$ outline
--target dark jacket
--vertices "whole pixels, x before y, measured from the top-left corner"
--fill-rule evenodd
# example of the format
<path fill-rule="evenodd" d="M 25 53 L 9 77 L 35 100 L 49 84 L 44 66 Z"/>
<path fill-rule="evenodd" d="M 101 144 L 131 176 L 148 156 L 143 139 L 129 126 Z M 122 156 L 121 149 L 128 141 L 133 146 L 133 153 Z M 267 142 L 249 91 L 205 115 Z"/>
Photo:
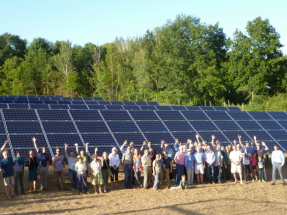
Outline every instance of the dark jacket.
<path fill-rule="evenodd" d="M 36 170 L 38 167 L 37 157 L 34 156 L 34 159 L 33 159 L 29 157 L 27 161 L 27 165 L 29 169 L 30 170 L 34 170 L 34 162 L 35 164 Z"/>

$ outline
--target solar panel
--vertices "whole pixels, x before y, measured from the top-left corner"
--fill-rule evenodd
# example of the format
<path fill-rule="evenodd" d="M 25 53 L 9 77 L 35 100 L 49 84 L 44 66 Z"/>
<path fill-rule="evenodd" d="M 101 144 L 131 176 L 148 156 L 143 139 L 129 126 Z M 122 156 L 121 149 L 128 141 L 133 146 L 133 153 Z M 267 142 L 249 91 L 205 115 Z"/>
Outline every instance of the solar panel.
<path fill-rule="evenodd" d="M 29 103 L 32 104 L 43 104 L 43 101 L 31 100 L 29 100 Z"/>
<path fill-rule="evenodd" d="M 125 110 L 140 110 L 139 106 L 133 105 L 127 105 L 123 106 Z"/>
<path fill-rule="evenodd" d="M 30 104 L 30 108 L 33 109 L 50 109 L 49 106 L 50 105 L 44 104 Z"/>
<path fill-rule="evenodd" d="M 42 146 L 48 147 L 47 143 L 43 134 L 33 134 L 17 135 L 11 134 L 10 137 L 11 143 L 13 148 L 34 148 L 34 144 L 32 140 L 33 137 L 37 138 L 36 139 L 36 141 L 38 148 L 44 147 Z"/>
<path fill-rule="evenodd" d="M 109 110 L 124 110 L 123 106 L 119 105 L 106 105 L 106 108 Z"/>
<path fill-rule="evenodd" d="M 256 120 L 272 120 L 272 119 L 266 112 L 262 112 L 248 111 L 249 114 Z"/>
<path fill-rule="evenodd" d="M 245 130 L 262 130 L 262 128 L 254 121 L 237 121 L 237 122 L 242 129 Z"/>
<path fill-rule="evenodd" d="M 252 139 L 255 135 L 256 136 L 258 141 L 263 141 L 272 140 L 272 138 L 264 131 L 246 131 L 246 132 Z"/>
<path fill-rule="evenodd" d="M 101 97 L 93 97 L 93 100 L 98 100 L 96 101 L 103 100 L 103 98 Z"/>
<path fill-rule="evenodd" d="M 5 109 L 8 108 L 8 104 L 0 104 L 0 109 L 5 108 Z"/>
<path fill-rule="evenodd" d="M 0 121 L 0 133 L 2 134 L 6 134 L 6 132 L 4 126 L 3 121 Z M 0 144 L 1 146 L 1 141 Z"/>
<path fill-rule="evenodd" d="M 123 101 L 124 105 L 136 105 L 135 102 L 131 101 Z"/>
<path fill-rule="evenodd" d="M 232 143 L 234 139 L 235 140 L 238 142 L 238 135 L 241 135 L 241 139 L 243 143 L 243 144 L 247 141 L 251 141 L 251 139 L 242 131 L 223 131 L 224 134 Z"/>
<path fill-rule="evenodd" d="M 88 105 L 89 109 L 100 110 L 104 110 L 107 108 L 103 105 Z"/>
<path fill-rule="evenodd" d="M 107 133 L 103 134 L 82 134 L 82 138 L 83 138 L 85 143 L 89 142 L 89 146 L 93 146 L 108 145 L 116 145 L 116 144 L 111 134 Z"/>
<path fill-rule="evenodd" d="M 43 101 L 51 101 L 50 98 L 51 97 L 44 97 L 40 99 Z"/>
<path fill-rule="evenodd" d="M 96 101 L 85 101 L 86 104 L 91 104 L 98 105 L 98 102 Z"/>
<path fill-rule="evenodd" d="M 60 97 L 50 97 L 51 101 L 57 101 L 62 100 Z"/>
<path fill-rule="evenodd" d="M 280 149 L 281 147 L 284 152 L 286 152 L 287 148 L 287 141 L 278 141 L 278 144 L 281 144 L 280 145 Z M 273 143 L 267 142 L 265 143 L 270 147 L 268 148 L 273 148 L 274 144 L 277 144 L 276 142 L 271 142 Z"/>
<path fill-rule="evenodd" d="M 83 100 L 87 101 L 91 100 L 92 102 L 93 98 L 94 97 L 83 97 L 82 96 Z"/>
<path fill-rule="evenodd" d="M 155 133 L 152 132 L 148 133 L 144 133 L 145 137 L 149 140 L 147 141 L 152 141 L 153 144 L 160 144 L 161 142 L 161 140 L 163 140 L 167 143 L 174 143 L 175 141 L 174 139 L 169 132 L 165 132 Z"/>
<path fill-rule="evenodd" d="M 278 140 L 287 140 L 287 132 L 284 130 L 271 130 L 267 132 L 275 139 Z"/>
<path fill-rule="evenodd" d="M 187 120 L 209 120 L 209 118 L 205 115 L 203 111 L 182 111 L 181 113 L 184 115 Z"/>
<path fill-rule="evenodd" d="M 155 106 L 142 105 L 140 106 L 139 107 L 143 110 L 157 110 Z"/>
<path fill-rule="evenodd" d="M 17 104 L 28 104 L 29 103 L 28 100 L 23 100 L 15 101 L 14 99 L 14 103 Z"/>
<path fill-rule="evenodd" d="M 193 129 L 189 124 L 187 121 L 164 121 L 164 124 L 168 127 L 169 131 L 193 131 Z"/>
<path fill-rule="evenodd" d="M 59 104 L 55 105 L 52 104 L 50 105 L 51 109 L 61 109 L 68 110 L 69 108 L 69 106 L 67 104 L 63 104 L 59 105 L 61 104 L 57 105 Z"/>
<path fill-rule="evenodd" d="M 76 123 L 77 127 L 80 132 L 80 133 L 101 132 L 109 132 L 109 131 L 106 125 L 103 121 L 92 122 L 88 121 L 80 122 L 77 121 Z"/>
<path fill-rule="evenodd" d="M 111 105 L 123 105 L 123 102 L 121 101 L 111 101 Z"/>
<path fill-rule="evenodd" d="M 248 113 L 244 111 L 238 112 L 240 111 L 229 111 L 228 114 L 235 120 L 253 120 L 248 114 Z"/>
<path fill-rule="evenodd" d="M 178 139 L 179 142 L 182 142 L 187 143 L 187 139 L 195 140 L 196 132 L 172 132 L 173 136 Z"/>
<path fill-rule="evenodd" d="M 135 121 L 136 120 L 159 120 L 159 119 L 155 113 L 153 112 L 155 111 L 129 111 L 129 112 Z"/>
<path fill-rule="evenodd" d="M 195 128 L 196 131 L 214 131 L 218 130 L 214 124 L 210 121 L 190 121 L 191 125 Z"/>
<path fill-rule="evenodd" d="M 263 128 L 268 130 L 270 129 L 274 130 L 275 129 L 283 129 L 279 124 L 274 121 L 258 121 L 258 122 Z"/>
<path fill-rule="evenodd" d="M 45 133 L 77 133 L 77 131 L 73 123 L 74 122 L 42 122 L 43 128 L 44 126 Z"/>
<path fill-rule="evenodd" d="M 151 131 L 149 132 L 162 131 L 167 131 L 166 127 L 163 125 L 161 121 L 138 121 L 136 122 L 137 124 L 140 128 L 142 132 L 146 132 Z"/>
<path fill-rule="evenodd" d="M 159 110 L 172 110 L 170 106 L 156 106 L 156 109 Z"/>
<path fill-rule="evenodd" d="M 72 104 L 77 105 L 84 105 L 86 103 L 83 101 L 71 101 Z"/>
<path fill-rule="evenodd" d="M 83 101 L 82 97 L 71 97 L 73 101 Z"/>
<path fill-rule="evenodd" d="M 94 110 L 70 110 L 70 112 L 74 120 L 102 120 L 102 118 L 99 113 L 98 111 Z"/>
<path fill-rule="evenodd" d="M 116 111 L 106 110 L 102 110 L 100 111 L 105 120 L 131 120 L 131 119 L 127 112 L 125 111 Z"/>
<path fill-rule="evenodd" d="M 187 110 L 184 106 L 172 106 L 170 107 L 174 110 L 184 110 L 182 111 Z"/>
<path fill-rule="evenodd" d="M 9 108 L 20 109 L 29 109 L 29 108 L 28 104 L 9 104 Z"/>
<path fill-rule="evenodd" d="M 143 101 L 136 101 L 136 103 L 135 101 L 136 105 L 148 105 L 147 102 Z"/>
<path fill-rule="evenodd" d="M 200 106 L 201 110 L 208 111 L 214 111 L 215 109 L 211 106 Z"/>
<path fill-rule="evenodd" d="M 38 113 L 41 120 L 71 120 L 70 116 L 69 115 L 67 110 L 38 110 Z"/>
<path fill-rule="evenodd" d="M 147 102 L 148 105 L 157 106 L 159 106 L 158 102 Z"/>
<path fill-rule="evenodd" d="M 5 119 L 6 120 L 38 120 L 38 119 L 34 110 L 16 109 L 2 109 Z"/>
<path fill-rule="evenodd" d="M 71 101 L 58 101 L 58 104 L 71 104 Z"/>
<path fill-rule="evenodd" d="M 268 112 L 275 120 L 282 121 L 283 120 L 287 120 L 287 114 L 284 112 Z"/>
<path fill-rule="evenodd" d="M 114 133 L 114 135 L 120 145 L 122 145 L 126 139 L 128 142 L 127 146 L 130 142 L 133 141 L 135 145 L 142 145 L 143 141 L 145 141 L 145 140 L 142 134 L 140 133 Z"/>
<path fill-rule="evenodd" d="M 228 111 L 240 111 L 242 110 L 238 107 L 226 107 L 230 110 Z"/>
<path fill-rule="evenodd" d="M 278 122 L 282 127 L 283 125 L 284 129 L 287 129 L 287 121 L 280 121 Z"/>
<path fill-rule="evenodd" d="M 88 109 L 87 105 L 69 105 L 70 109 Z"/>
<path fill-rule="evenodd" d="M 157 111 L 157 113 L 162 120 L 184 120 L 183 116 L 178 112 L 180 111 Z"/>
<path fill-rule="evenodd" d="M 10 134 L 13 133 L 43 133 L 43 132 L 39 123 L 40 122 L 22 121 L 7 121 L 6 124 L 8 131 Z"/>
<path fill-rule="evenodd" d="M 231 118 L 223 111 L 207 111 L 205 112 L 211 120 L 231 120 Z"/>
<path fill-rule="evenodd" d="M 225 107 L 219 106 L 215 106 L 214 109 L 218 111 L 227 111 L 229 110 Z"/>
<path fill-rule="evenodd" d="M 186 109 L 189 110 L 201 110 L 200 107 L 196 106 L 186 106 Z"/>
<path fill-rule="evenodd" d="M 58 104 L 58 102 L 56 101 L 44 101 L 44 104 Z"/>
<path fill-rule="evenodd" d="M 13 99 L 12 101 L 4 100 L 0 100 L 0 103 L 13 103 Z"/>
<path fill-rule="evenodd" d="M 221 132 L 217 131 L 212 131 L 214 132 L 199 132 L 200 136 L 202 137 L 204 141 L 211 142 L 211 136 L 214 135 L 215 137 L 215 141 L 218 140 L 222 143 L 229 143 L 229 141 L 225 138 Z"/>
<path fill-rule="evenodd" d="M 106 105 L 111 105 L 111 102 L 109 101 L 98 101 L 99 104 Z"/>
<path fill-rule="evenodd" d="M 233 121 L 214 121 L 214 122 L 219 129 L 222 130 L 241 130 L 241 128 Z"/>
<path fill-rule="evenodd" d="M 73 99 L 70 97 L 62 97 L 62 101 L 71 101 Z"/>
<path fill-rule="evenodd" d="M 78 134 L 47 134 L 47 137 L 49 141 L 50 146 L 53 147 L 59 147 L 64 146 L 65 142 L 66 143 L 72 146 L 73 145 L 78 142 L 79 146 L 83 146 L 83 145 L 80 138 Z"/>
<path fill-rule="evenodd" d="M 107 123 L 112 132 L 139 132 L 138 128 L 137 127 L 133 121 L 111 121 L 107 122 Z"/>

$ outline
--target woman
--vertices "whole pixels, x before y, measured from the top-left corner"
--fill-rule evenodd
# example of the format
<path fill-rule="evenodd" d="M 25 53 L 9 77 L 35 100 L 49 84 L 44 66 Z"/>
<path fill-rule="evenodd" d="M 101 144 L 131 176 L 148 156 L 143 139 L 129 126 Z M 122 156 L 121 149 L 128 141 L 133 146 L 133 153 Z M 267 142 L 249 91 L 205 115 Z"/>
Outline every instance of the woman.
<path fill-rule="evenodd" d="M 97 194 L 96 188 L 98 184 L 99 187 L 99 193 L 103 193 L 101 191 L 101 184 L 103 184 L 103 179 L 101 170 L 103 165 L 101 161 L 97 160 L 97 155 L 95 154 L 93 155 L 92 156 L 92 160 L 93 160 L 91 164 L 91 169 L 92 175 L 91 180 L 92 178 L 92 185 L 94 185 L 95 194 Z"/>
<path fill-rule="evenodd" d="M 30 182 L 30 193 L 34 193 L 38 192 L 36 190 L 37 177 L 38 171 L 38 166 L 37 159 L 34 155 L 33 150 L 31 150 L 29 151 L 29 155 L 30 155 L 28 159 L 27 164 L 29 171 L 28 179 Z M 34 187 L 34 191 L 32 190 Z"/>
<path fill-rule="evenodd" d="M 103 182 L 104 188 L 104 193 L 108 192 L 106 191 L 106 187 L 108 183 L 109 171 L 110 171 L 109 168 L 110 164 L 109 164 L 110 162 L 109 161 L 107 152 L 104 152 L 102 156 L 102 166 L 103 164 L 102 169 Z"/>
<path fill-rule="evenodd" d="M 149 149 L 149 157 L 151 158 L 151 162 L 152 164 L 155 159 L 156 159 L 153 149 Z M 150 179 L 149 177 L 149 186 L 151 186 L 151 181 L 150 183 L 151 178 L 152 178 L 152 184 L 154 184 L 154 180 L 153 167 L 152 169 L 152 176 Z"/>
<path fill-rule="evenodd" d="M 110 169 L 112 174 L 111 175 L 111 189 L 113 189 L 114 187 L 114 179 L 115 181 L 115 187 L 117 190 L 118 188 L 117 184 L 118 182 L 118 172 L 120 163 L 120 159 L 118 154 L 117 153 L 117 149 L 118 148 L 114 147 L 112 148 L 112 152 L 109 156 L 110 165 Z"/>
<path fill-rule="evenodd" d="M 86 170 L 87 172 L 87 167 L 86 162 L 82 161 L 84 160 L 82 156 L 80 155 L 78 155 L 76 160 L 75 169 L 76 173 L 77 171 L 77 177 L 79 193 L 81 196 L 82 192 L 82 185 L 83 183 L 85 193 L 88 194 L 89 194 L 87 184 L 87 175 Z"/>
<path fill-rule="evenodd" d="M 176 178 L 176 185 L 178 186 L 181 180 L 181 176 L 182 176 L 184 172 L 185 162 L 185 157 L 186 155 L 184 151 L 184 147 L 182 146 L 180 146 L 180 151 L 175 154 L 176 169 L 177 173 Z"/>
<path fill-rule="evenodd" d="M 228 146 L 226 146 L 226 152 L 224 154 L 225 171 L 226 175 L 226 180 L 227 182 L 231 182 L 230 178 L 231 174 L 231 162 L 229 158 L 230 152 L 230 147 Z"/>
<path fill-rule="evenodd" d="M 139 150 L 137 149 L 134 150 L 133 161 L 133 170 L 135 173 L 136 180 L 138 184 L 138 189 L 142 188 L 142 184 L 140 183 L 140 179 L 141 171 L 143 170 L 141 160 L 141 155 L 139 154 Z"/>
<path fill-rule="evenodd" d="M 149 155 L 149 150 L 147 149 L 144 150 L 144 155 L 142 156 L 141 161 L 143 166 L 144 174 L 144 180 L 143 185 L 146 190 L 148 187 L 148 183 L 150 180 L 152 173 L 152 169 L 151 167 L 152 163 L 151 159 Z"/>

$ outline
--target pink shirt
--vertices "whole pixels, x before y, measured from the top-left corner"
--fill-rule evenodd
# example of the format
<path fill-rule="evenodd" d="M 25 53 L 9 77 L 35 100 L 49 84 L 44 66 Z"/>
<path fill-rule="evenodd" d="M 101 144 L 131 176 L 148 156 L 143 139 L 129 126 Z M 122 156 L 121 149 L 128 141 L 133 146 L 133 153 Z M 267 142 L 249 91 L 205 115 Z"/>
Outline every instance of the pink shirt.
<path fill-rule="evenodd" d="M 176 163 L 181 165 L 185 165 L 185 156 L 186 156 L 184 152 L 183 153 L 177 152 L 175 156 L 176 160 Z"/>
<path fill-rule="evenodd" d="M 251 165 L 256 166 L 257 163 L 257 159 L 256 158 L 252 156 L 251 159 Z"/>

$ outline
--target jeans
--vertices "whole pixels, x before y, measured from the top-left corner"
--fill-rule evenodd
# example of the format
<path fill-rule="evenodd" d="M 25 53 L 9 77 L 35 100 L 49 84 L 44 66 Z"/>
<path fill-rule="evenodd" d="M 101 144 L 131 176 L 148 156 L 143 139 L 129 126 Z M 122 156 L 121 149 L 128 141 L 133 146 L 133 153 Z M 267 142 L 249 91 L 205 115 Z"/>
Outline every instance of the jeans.
<path fill-rule="evenodd" d="M 139 171 L 137 172 L 135 172 L 135 177 L 138 184 L 138 188 L 139 187 L 143 184 L 140 183 L 140 178 L 141 172 Z"/>
<path fill-rule="evenodd" d="M 264 180 L 264 173 L 263 168 L 261 171 L 259 168 L 258 174 L 259 180 Z"/>
<path fill-rule="evenodd" d="M 245 180 L 248 181 L 250 177 L 250 165 L 244 165 L 245 169 Z"/>
<path fill-rule="evenodd" d="M 231 174 L 231 164 L 227 164 L 227 168 L 225 170 L 226 176 L 226 180 L 230 180 L 231 176 L 230 178 Z"/>
<path fill-rule="evenodd" d="M 113 182 L 114 181 L 118 181 L 118 168 L 119 170 L 118 166 L 115 170 L 112 166 L 110 169 L 112 174 L 111 177 L 111 181 Z"/>
<path fill-rule="evenodd" d="M 125 165 L 125 187 L 128 188 L 126 187 L 130 187 L 132 186 L 133 176 L 133 166 L 131 165 Z"/>
<path fill-rule="evenodd" d="M 208 163 L 207 164 L 207 180 L 209 183 L 213 182 L 214 170 L 214 166 Z"/>
<path fill-rule="evenodd" d="M 48 189 L 47 188 L 47 181 L 48 167 L 44 167 L 40 166 L 38 167 L 40 178 L 40 188 Z"/>
<path fill-rule="evenodd" d="M 214 166 L 214 177 L 216 181 L 216 178 L 218 182 L 221 182 L 221 167 L 219 166 Z"/>
<path fill-rule="evenodd" d="M 282 183 L 285 183 L 282 171 L 281 163 L 273 163 L 272 170 L 272 183 L 275 183 L 276 181 L 276 171 L 278 168 L 278 170 L 281 180 Z"/>
<path fill-rule="evenodd" d="M 69 176 L 71 183 L 72 188 L 75 189 L 76 189 L 77 181 L 77 172 L 74 170 L 70 170 L 69 168 Z"/>
<path fill-rule="evenodd" d="M 176 169 L 177 173 L 176 178 L 176 184 L 179 184 L 181 180 L 181 179 L 182 174 L 183 176 L 184 170 L 185 165 L 176 164 Z"/>
<path fill-rule="evenodd" d="M 87 182 L 87 178 L 83 177 L 83 175 L 77 173 L 77 174 L 78 187 L 79 193 L 82 193 L 82 182 L 84 186 L 84 191 L 86 192 L 88 191 Z"/>
<path fill-rule="evenodd" d="M 18 180 L 19 178 L 21 188 L 21 192 L 24 192 L 23 176 L 22 173 L 24 172 L 17 172 L 15 179 L 15 185 L 14 183 L 15 188 L 14 186 L 15 192 L 16 193 L 18 193 L 18 189 L 17 191 L 18 185 Z"/>

